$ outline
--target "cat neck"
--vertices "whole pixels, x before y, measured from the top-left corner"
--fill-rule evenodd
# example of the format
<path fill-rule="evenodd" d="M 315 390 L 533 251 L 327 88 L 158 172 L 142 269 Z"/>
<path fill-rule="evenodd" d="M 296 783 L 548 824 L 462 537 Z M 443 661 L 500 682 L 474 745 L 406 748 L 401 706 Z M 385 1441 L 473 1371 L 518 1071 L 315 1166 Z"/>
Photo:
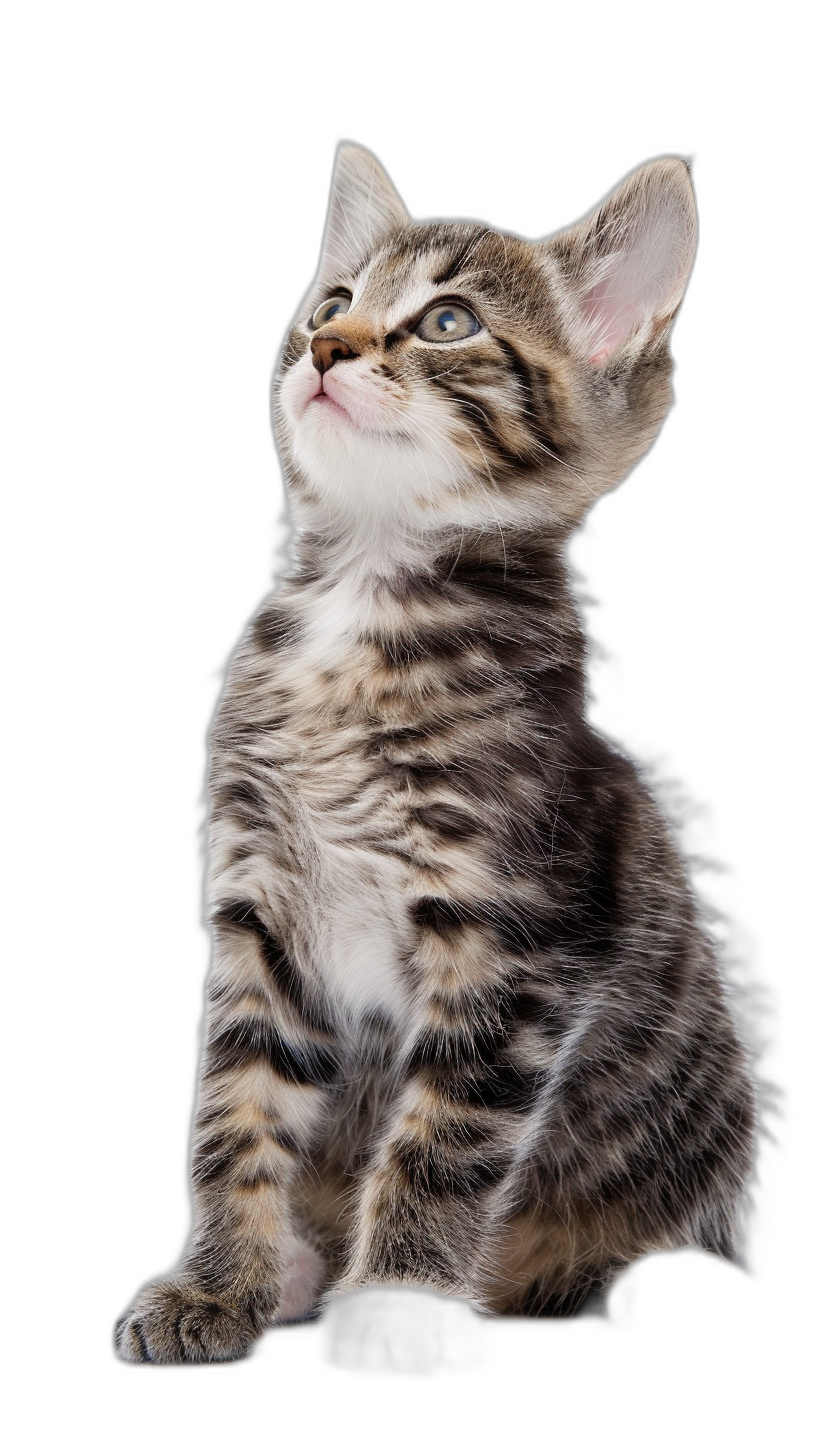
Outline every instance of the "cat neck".
<path fill-rule="evenodd" d="M 306 656 L 324 665 L 338 658 L 351 643 L 366 638 L 399 639 L 433 623 L 454 631 L 478 621 L 489 632 L 491 621 L 500 627 L 524 617 L 527 631 L 548 642 L 555 657 L 583 657 L 583 633 L 571 591 L 562 538 L 528 531 L 450 531 L 402 542 L 398 551 L 392 542 L 371 542 L 368 550 L 349 551 L 348 542 L 333 536 L 302 532 L 293 542 L 293 569 L 284 586 L 284 595 L 299 617 L 304 630 L 303 647 Z"/>
<path fill-rule="evenodd" d="M 469 529 L 456 526 L 434 532 L 379 530 L 373 527 L 368 534 L 305 530 L 297 531 L 290 550 L 294 569 L 287 579 L 291 587 L 332 586 L 344 581 L 360 588 L 380 586 L 400 597 L 407 583 L 427 582 L 428 591 L 474 572 L 481 575 L 492 591 L 500 590 L 499 581 L 504 581 L 511 595 L 517 582 L 558 578 L 565 592 L 569 590 L 564 554 L 567 533 L 543 532 L 527 529 L 496 527 Z"/>

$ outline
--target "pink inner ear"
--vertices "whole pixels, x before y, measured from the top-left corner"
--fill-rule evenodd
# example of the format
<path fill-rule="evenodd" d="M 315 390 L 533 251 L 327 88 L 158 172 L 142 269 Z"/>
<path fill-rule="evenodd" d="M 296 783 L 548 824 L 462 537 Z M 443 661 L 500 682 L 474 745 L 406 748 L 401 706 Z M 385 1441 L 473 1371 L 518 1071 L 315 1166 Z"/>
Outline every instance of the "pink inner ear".
<path fill-rule="evenodd" d="M 641 310 L 629 291 L 621 288 L 626 281 L 626 272 L 622 270 L 611 275 L 594 286 L 582 299 L 581 310 L 589 329 L 590 362 L 596 364 L 604 362 L 615 349 L 634 331 L 641 319 Z"/>

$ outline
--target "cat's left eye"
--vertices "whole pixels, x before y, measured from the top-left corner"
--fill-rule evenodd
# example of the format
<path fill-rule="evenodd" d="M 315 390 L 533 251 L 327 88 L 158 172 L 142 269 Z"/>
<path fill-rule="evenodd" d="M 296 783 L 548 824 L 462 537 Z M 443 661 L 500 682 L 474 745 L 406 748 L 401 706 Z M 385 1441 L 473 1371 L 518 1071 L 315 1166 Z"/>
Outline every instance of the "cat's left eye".
<path fill-rule="evenodd" d="M 319 305 L 309 323 L 309 327 L 314 330 L 319 328 L 339 315 L 346 313 L 351 305 L 351 298 L 345 294 L 339 294 L 330 297 Z"/>
<path fill-rule="evenodd" d="M 425 314 L 415 329 L 417 336 L 425 342 L 451 342 L 461 340 L 480 332 L 482 326 L 474 314 L 462 304 L 451 302 L 436 305 Z"/>

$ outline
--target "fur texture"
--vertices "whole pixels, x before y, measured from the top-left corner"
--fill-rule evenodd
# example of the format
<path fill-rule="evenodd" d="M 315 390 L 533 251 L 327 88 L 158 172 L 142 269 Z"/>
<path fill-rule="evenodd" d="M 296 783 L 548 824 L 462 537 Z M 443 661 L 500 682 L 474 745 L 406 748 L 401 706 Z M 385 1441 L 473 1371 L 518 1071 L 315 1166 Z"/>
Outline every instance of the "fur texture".
<path fill-rule="evenodd" d="M 195 1228 L 180 1271 L 144 1290 L 116 1328 L 119 1353 L 136 1361 L 233 1359 L 269 1324 L 309 1314 L 327 1290 L 402 1282 L 469 1299 L 484 1311 L 571 1312 L 615 1271 L 646 1251 L 694 1245 L 733 1257 L 753 1138 L 753 1093 L 716 964 L 673 839 L 635 768 L 585 721 L 585 644 L 564 561 L 565 539 L 598 494 L 618 482 L 651 443 L 670 402 L 668 334 L 694 258 L 696 217 L 686 164 L 667 158 L 638 170 L 586 221 L 546 243 L 529 243 L 472 223 L 413 224 L 381 167 L 360 148 L 340 148 L 319 274 L 286 343 L 276 384 L 277 427 L 296 528 L 289 576 L 253 620 L 232 664 L 212 734 L 210 897 L 215 946 L 193 1159 Z"/>

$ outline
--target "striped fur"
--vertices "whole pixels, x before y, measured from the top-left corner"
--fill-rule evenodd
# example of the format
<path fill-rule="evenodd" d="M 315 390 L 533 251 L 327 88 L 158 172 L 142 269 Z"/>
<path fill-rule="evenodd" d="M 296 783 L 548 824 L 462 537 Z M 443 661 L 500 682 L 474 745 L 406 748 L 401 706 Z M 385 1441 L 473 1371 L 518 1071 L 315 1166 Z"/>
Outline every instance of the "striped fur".
<path fill-rule="evenodd" d="M 212 733 L 210 897 L 215 948 L 193 1154 L 194 1233 L 180 1270 L 143 1290 L 116 1330 L 123 1358 L 162 1362 L 230 1359 L 243 1354 L 264 1327 L 310 1313 L 328 1290 L 398 1281 L 470 1298 L 483 1310 L 544 1314 L 572 1311 L 619 1268 L 643 1252 L 695 1244 L 733 1258 L 753 1143 L 753 1092 L 716 963 L 675 845 L 636 769 L 585 721 L 585 645 L 564 562 L 564 540 L 598 493 L 616 483 L 650 444 L 670 402 L 668 334 L 694 256 L 694 207 L 686 166 L 669 159 L 636 172 L 589 220 L 546 244 L 531 244 L 471 223 L 412 224 L 384 173 L 364 151 L 341 148 L 319 277 L 289 335 L 277 382 L 278 434 L 297 527 L 289 576 L 253 620 L 234 659 Z M 457 299 L 483 327 L 459 342 L 424 343 L 414 330 L 432 304 Z M 314 308 L 335 294 L 342 309 L 315 330 Z"/>

